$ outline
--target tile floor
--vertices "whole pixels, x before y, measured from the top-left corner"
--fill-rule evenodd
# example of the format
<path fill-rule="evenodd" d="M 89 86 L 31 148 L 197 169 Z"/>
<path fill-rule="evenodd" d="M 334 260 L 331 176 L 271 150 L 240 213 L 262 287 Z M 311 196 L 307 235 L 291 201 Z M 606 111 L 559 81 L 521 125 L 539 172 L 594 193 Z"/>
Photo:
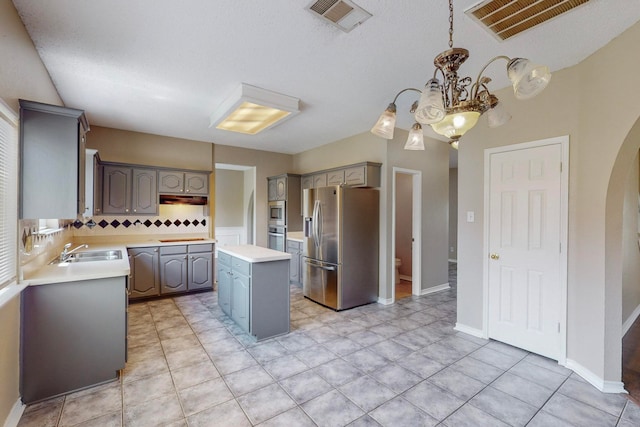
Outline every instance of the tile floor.
<path fill-rule="evenodd" d="M 479 339 L 453 330 L 456 310 L 455 265 L 451 273 L 452 289 L 427 296 L 406 298 L 390 306 L 373 304 L 337 313 L 304 299 L 299 288 L 291 288 L 291 334 L 256 344 L 218 309 L 215 292 L 130 304 L 129 362 L 118 381 L 28 406 L 19 426 L 254 426 L 501 426 L 611 426 L 630 427 L 640 425 L 640 409 L 623 395 L 602 394 L 575 374 L 552 361 L 499 342 Z"/>

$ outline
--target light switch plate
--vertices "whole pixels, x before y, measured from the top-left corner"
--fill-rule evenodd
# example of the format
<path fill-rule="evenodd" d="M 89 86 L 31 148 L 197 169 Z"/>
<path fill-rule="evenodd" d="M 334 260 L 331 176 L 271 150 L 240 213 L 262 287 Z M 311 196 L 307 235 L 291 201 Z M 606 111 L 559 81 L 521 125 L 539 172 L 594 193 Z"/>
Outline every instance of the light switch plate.
<path fill-rule="evenodd" d="M 467 222 L 472 223 L 475 221 L 474 215 L 474 211 L 467 211 Z"/>

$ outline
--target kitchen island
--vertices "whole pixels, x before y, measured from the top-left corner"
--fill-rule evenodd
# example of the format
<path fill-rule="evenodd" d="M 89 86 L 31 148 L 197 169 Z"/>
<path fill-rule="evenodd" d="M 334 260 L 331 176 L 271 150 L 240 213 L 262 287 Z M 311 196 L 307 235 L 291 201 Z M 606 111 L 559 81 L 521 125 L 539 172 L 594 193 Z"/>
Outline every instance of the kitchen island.
<path fill-rule="evenodd" d="M 239 246 L 227 246 L 218 248 L 218 304 L 225 313 L 234 320 L 239 327 L 259 341 L 289 333 L 289 266 L 291 255 L 287 253 L 252 245 L 241 245 Z"/>

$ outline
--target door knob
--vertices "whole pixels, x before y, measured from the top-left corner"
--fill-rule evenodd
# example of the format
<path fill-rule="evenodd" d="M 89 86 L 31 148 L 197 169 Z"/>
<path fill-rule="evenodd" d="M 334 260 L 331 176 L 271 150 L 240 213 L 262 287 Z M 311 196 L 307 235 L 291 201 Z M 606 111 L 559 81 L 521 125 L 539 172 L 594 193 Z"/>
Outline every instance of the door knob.
<path fill-rule="evenodd" d="M 498 260 L 499 259 L 499 255 L 495 253 L 491 253 L 493 254 L 490 254 L 490 258 L 494 260 Z"/>

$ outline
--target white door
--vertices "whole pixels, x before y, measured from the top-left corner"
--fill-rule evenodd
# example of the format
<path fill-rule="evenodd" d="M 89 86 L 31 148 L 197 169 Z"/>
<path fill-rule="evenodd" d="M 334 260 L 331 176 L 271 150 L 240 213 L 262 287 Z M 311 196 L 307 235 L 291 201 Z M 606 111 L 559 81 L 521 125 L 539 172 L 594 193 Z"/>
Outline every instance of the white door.
<path fill-rule="evenodd" d="M 490 154 L 489 174 L 488 294 L 488 333 L 491 338 L 558 360 L 562 355 L 562 336 L 561 331 L 564 299 L 563 290 L 561 246 L 562 218 L 562 150 L 561 143 Z"/>

